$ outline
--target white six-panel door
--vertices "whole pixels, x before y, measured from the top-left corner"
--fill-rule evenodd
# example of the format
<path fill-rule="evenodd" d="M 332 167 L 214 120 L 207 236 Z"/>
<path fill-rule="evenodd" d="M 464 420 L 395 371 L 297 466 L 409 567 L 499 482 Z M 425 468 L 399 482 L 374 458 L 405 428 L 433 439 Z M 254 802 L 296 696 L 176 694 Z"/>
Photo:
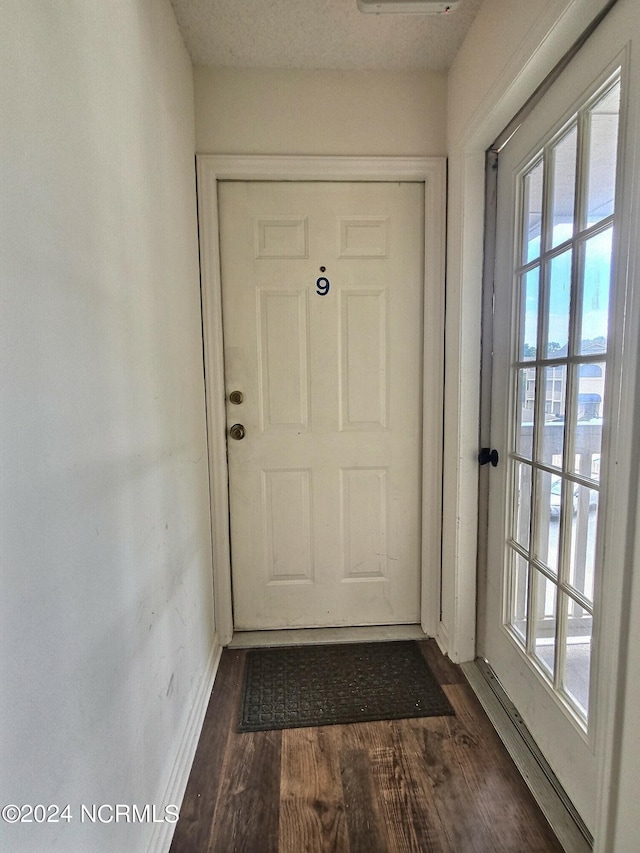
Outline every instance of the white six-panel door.
<path fill-rule="evenodd" d="M 234 626 L 240 630 L 304 627 L 416 623 L 420 621 L 421 527 L 424 183 L 240 182 L 219 183 L 220 234 L 227 424 L 243 426 L 229 433 L 228 449 Z M 434 389 L 442 379 L 434 370 Z"/>

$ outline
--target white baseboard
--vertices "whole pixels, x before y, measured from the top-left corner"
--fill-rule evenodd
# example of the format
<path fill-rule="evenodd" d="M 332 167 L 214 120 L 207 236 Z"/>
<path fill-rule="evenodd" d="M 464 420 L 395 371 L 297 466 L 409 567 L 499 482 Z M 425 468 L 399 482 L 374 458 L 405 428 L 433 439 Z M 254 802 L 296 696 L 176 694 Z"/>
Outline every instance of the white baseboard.
<path fill-rule="evenodd" d="M 444 655 L 449 656 L 451 643 L 449 632 L 442 621 L 439 621 L 435 638 L 440 650 Z"/>
<path fill-rule="evenodd" d="M 215 635 L 212 646 L 204 672 L 200 680 L 189 716 L 181 739 L 179 748 L 168 781 L 165 794 L 160 802 L 174 804 L 181 806 L 192 766 L 206 712 L 210 698 L 222 651 L 223 650 Z M 146 853 L 168 853 L 177 823 L 162 822 L 154 825 Z"/>

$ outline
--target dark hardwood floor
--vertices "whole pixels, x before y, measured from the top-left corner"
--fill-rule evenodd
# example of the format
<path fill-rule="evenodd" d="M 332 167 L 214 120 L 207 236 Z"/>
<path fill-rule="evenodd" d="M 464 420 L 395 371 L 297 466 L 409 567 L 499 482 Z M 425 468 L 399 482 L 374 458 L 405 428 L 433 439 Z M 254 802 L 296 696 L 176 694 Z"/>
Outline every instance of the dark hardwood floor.
<path fill-rule="evenodd" d="M 224 649 L 170 853 L 380 853 L 495 853 L 524 853 L 562 850 L 459 669 L 440 653 L 433 640 L 418 644 L 456 711 L 454 716 L 238 734 L 234 729 L 242 680 L 245 651 Z"/>

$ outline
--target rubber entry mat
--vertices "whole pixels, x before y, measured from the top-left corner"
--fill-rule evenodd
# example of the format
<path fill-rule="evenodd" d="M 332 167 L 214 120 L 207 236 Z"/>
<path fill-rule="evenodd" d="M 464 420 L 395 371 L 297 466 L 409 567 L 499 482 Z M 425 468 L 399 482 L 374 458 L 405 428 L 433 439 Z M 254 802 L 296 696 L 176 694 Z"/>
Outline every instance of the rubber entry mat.
<path fill-rule="evenodd" d="M 389 642 L 254 649 L 247 652 L 240 718 L 237 731 L 247 732 L 455 714 L 453 709 L 414 641 Z"/>

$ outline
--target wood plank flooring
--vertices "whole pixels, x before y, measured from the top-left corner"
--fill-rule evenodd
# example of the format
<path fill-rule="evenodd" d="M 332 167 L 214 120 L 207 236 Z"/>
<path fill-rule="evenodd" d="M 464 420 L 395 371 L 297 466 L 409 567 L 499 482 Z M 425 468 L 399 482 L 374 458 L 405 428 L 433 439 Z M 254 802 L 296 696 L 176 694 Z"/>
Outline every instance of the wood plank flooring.
<path fill-rule="evenodd" d="M 455 710 L 454 716 L 239 734 L 235 730 L 246 651 L 224 649 L 171 848 L 171 853 L 422 853 L 549 853 L 562 850 L 458 667 L 442 656 L 433 640 L 418 643 Z"/>

